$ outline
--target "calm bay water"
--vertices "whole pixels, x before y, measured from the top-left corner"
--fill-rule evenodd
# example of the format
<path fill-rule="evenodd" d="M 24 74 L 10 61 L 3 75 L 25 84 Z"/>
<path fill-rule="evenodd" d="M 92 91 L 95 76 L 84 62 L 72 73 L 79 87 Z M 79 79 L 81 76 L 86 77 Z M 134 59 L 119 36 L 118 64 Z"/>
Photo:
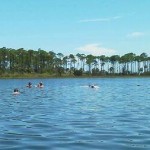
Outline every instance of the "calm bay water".
<path fill-rule="evenodd" d="M 90 150 L 107 150 L 111 149 L 116 150 L 150 150 L 150 78 L 92 78 L 88 79 L 84 79 L 20 79 L 0 80 L 0 146 L 0 150 L 69 150 L 79 150 L 83 149 Z M 35 87 L 31 88 L 26 88 L 26 84 L 30 81 L 34 85 L 41 81 L 44 83 L 45 87 L 40 89 Z M 22 94 L 14 96 L 12 93 L 14 88 L 19 88 Z M 88 87 L 88 85 L 94 83 L 99 87 L 94 89 Z"/>

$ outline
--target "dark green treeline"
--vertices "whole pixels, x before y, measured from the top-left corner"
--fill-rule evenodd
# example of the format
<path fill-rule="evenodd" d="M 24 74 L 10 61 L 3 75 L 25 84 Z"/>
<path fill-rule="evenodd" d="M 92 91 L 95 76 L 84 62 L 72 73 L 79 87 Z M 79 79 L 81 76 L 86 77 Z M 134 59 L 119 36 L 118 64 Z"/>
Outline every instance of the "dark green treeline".
<path fill-rule="evenodd" d="M 16 74 L 14 73 L 22 74 L 26 73 L 30 74 L 31 73 L 35 73 L 40 74 L 47 73 L 51 75 L 55 75 L 59 76 L 64 75 L 74 75 L 78 76 L 85 75 L 91 75 L 95 76 L 106 75 L 142 75 L 140 74 L 146 75 L 150 75 L 150 58 L 147 54 L 143 52 L 141 55 L 137 55 L 131 52 L 124 55 L 123 56 L 115 55 L 109 57 L 104 55 L 98 56 L 79 54 L 79 53 L 75 55 L 71 54 L 69 56 L 65 56 L 61 53 L 56 53 L 52 51 L 47 52 L 47 51 L 41 49 L 35 50 L 26 50 L 22 48 L 18 49 L 15 49 L 3 47 L 4 48 L 0 48 L 0 75 L 7 74 Z"/>

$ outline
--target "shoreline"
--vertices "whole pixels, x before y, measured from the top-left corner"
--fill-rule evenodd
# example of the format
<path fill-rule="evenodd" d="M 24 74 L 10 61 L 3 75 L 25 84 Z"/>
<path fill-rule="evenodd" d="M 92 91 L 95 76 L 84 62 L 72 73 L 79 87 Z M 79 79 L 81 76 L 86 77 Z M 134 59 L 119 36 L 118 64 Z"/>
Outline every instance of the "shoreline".
<path fill-rule="evenodd" d="M 4 74 L 6 75 L 2 74 L 4 75 L 0 75 L 0 79 L 33 79 L 44 78 L 42 79 L 47 78 L 150 78 L 150 75 L 101 75 L 97 76 L 87 75 L 78 76 L 70 75 L 65 75 L 59 76 L 55 75 L 41 74 Z"/>

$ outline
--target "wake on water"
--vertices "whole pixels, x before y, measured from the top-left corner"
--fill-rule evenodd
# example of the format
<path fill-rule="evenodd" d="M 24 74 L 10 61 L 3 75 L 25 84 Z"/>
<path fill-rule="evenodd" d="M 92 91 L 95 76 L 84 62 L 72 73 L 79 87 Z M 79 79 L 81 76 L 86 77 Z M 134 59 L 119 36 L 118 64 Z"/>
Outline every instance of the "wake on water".
<path fill-rule="evenodd" d="M 93 88 L 90 86 L 92 85 L 84 85 L 79 87 L 87 88 L 97 89 L 101 88 L 100 87 L 96 85 L 95 84 Z"/>

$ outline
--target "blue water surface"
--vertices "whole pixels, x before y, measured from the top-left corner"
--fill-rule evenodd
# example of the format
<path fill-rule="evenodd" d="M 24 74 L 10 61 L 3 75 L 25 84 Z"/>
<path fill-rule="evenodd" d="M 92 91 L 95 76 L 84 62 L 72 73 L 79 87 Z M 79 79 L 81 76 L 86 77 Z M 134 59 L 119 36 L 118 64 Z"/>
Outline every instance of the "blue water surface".
<path fill-rule="evenodd" d="M 0 79 L 0 150 L 77 150 L 111 150 L 109 149 L 118 150 L 150 150 L 150 78 L 90 78 L 76 79 L 70 78 L 72 79 Z M 33 86 L 32 88 L 27 88 L 26 85 L 30 81 L 34 85 L 38 84 L 41 80 L 44 84 L 44 88 L 37 88 Z M 20 95 L 13 95 L 13 89 L 17 87 L 20 91 Z M 97 88 L 89 88 L 88 84 L 95 84 Z"/>

